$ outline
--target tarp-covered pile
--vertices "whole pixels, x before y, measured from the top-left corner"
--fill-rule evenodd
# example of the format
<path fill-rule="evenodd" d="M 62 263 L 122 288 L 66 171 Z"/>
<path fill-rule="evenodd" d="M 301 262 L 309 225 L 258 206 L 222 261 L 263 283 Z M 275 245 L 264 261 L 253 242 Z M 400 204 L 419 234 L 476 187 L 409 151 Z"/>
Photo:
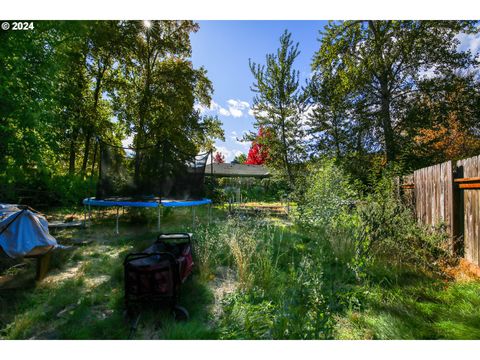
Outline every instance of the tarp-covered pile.
<path fill-rule="evenodd" d="M 40 255 L 60 246 L 54 238 L 49 233 L 47 220 L 39 214 L 29 209 L 22 209 L 16 205 L 4 204 L 0 204 L 0 246 L 7 255 L 13 258 L 25 256 Z"/>

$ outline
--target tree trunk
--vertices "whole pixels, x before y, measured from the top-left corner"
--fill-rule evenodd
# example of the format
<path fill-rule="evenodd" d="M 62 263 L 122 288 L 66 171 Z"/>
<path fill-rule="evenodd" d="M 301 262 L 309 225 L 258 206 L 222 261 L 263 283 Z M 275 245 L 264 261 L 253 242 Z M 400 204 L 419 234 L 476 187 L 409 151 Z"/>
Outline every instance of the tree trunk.
<path fill-rule="evenodd" d="M 384 138 L 384 142 L 386 158 L 387 163 L 395 160 L 396 156 L 396 149 L 395 136 L 393 130 L 391 116 L 391 93 L 389 89 L 389 74 L 391 69 L 381 60 L 381 69 L 378 75 L 378 80 L 380 84 L 380 126 L 382 127 Z M 368 23 L 371 30 L 375 38 L 375 49 L 376 55 L 379 59 L 383 59 L 384 45 L 385 45 L 384 34 L 382 30 L 377 27 L 377 21 L 370 20 Z"/>
<path fill-rule="evenodd" d="M 391 103 L 390 99 L 390 95 L 388 91 L 388 85 L 387 81 L 381 81 L 381 110 L 380 108 L 381 125 L 383 130 L 385 151 L 387 163 L 395 160 L 396 156 L 396 148 L 395 137 L 391 121 L 391 111 L 390 107 Z"/>
<path fill-rule="evenodd" d="M 85 176 L 88 160 L 90 149 L 91 132 L 89 131 L 88 131 L 85 138 L 85 146 L 83 159 L 81 171 L 82 176 Z"/>
<path fill-rule="evenodd" d="M 144 89 L 144 93 L 142 99 L 139 104 L 140 105 L 139 112 L 139 125 L 136 137 L 136 151 L 134 173 L 134 180 L 136 185 L 138 186 L 140 179 L 140 170 L 142 158 L 142 149 L 146 142 L 146 135 L 144 132 L 145 123 L 148 118 L 148 113 L 150 105 L 150 95 L 151 75 L 153 68 L 156 64 L 151 62 L 150 39 L 150 34 L 151 33 L 147 32 L 146 37 L 147 48 L 146 69 L 146 76 Z"/>
<path fill-rule="evenodd" d="M 78 130 L 75 130 L 73 134 L 72 133 L 72 138 L 70 143 L 69 158 L 69 174 L 72 175 L 75 173 L 75 169 L 76 149 L 76 141 L 78 134 Z"/>
<path fill-rule="evenodd" d="M 282 133 L 283 154 L 284 162 L 287 174 L 289 185 L 291 187 L 293 187 L 293 177 L 291 169 L 291 165 L 288 159 L 288 148 L 286 140 L 285 120 L 282 120 L 282 127 L 281 125 Z"/>
<path fill-rule="evenodd" d="M 107 67 L 108 58 L 104 60 L 103 65 L 98 64 L 98 69 L 95 88 L 94 93 L 94 100 L 93 111 L 94 117 L 93 121 L 95 122 L 97 120 L 97 110 L 102 81 Z M 85 176 L 87 167 L 90 150 L 90 144 L 92 136 L 94 132 L 93 126 L 95 125 L 89 124 L 85 139 L 85 145 L 84 154 L 81 171 L 82 176 Z"/>
<path fill-rule="evenodd" d="M 338 126 L 337 115 L 335 114 L 333 114 L 333 121 L 334 139 L 336 151 L 336 157 L 339 158 L 340 158 L 340 146 L 339 131 Z"/>
<path fill-rule="evenodd" d="M 98 148 L 98 141 L 95 141 L 94 151 L 92 163 L 91 173 L 91 177 L 95 176 L 94 175 L 95 166 L 97 154 Z"/>

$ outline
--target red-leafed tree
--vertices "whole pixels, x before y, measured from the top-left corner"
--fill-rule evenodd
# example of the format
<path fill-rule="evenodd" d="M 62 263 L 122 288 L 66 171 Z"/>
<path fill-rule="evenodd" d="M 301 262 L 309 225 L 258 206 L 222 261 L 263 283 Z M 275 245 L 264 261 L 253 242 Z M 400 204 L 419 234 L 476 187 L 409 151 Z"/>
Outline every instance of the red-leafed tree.
<path fill-rule="evenodd" d="M 214 155 L 214 160 L 213 158 L 214 163 L 223 163 L 225 162 L 225 158 L 223 154 L 220 152 L 216 152 Z"/>
<path fill-rule="evenodd" d="M 267 132 L 260 128 L 256 139 L 252 143 L 251 147 L 248 153 L 247 159 L 244 164 L 259 165 L 264 164 L 268 157 L 268 150 L 263 140 L 267 137 Z"/>

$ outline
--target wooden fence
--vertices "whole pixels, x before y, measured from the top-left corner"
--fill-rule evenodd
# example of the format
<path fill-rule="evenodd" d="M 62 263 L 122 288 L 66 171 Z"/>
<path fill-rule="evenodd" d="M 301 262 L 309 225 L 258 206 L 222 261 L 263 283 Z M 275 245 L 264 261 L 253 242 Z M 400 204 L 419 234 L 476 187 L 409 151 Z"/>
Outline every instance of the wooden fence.
<path fill-rule="evenodd" d="M 400 190 L 405 201 L 411 203 L 414 208 L 417 219 L 420 223 L 434 227 L 444 226 L 450 240 L 450 246 L 452 251 L 464 256 L 469 261 L 480 266 L 480 155 L 464 160 L 460 160 L 455 163 L 451 161 L 417 170 L 411 175 L 402 177 L 400 181 Z"/>

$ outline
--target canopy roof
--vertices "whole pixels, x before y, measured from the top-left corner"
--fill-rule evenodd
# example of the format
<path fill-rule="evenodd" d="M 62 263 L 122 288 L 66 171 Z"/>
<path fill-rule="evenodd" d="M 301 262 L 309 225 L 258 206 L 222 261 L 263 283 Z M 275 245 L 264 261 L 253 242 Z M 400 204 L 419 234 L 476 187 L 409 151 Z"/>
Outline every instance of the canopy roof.
<path fill-rule="evenodd" d="M 261 165 L 235 164 L 227 163 L 215 163 L 211 164 L 207 164 L 205 171 L 205 175 L 209 176 L 220 177 L 247 177 L 264 178 L 270 176 L 270 172 L 265 166 Z"/>

